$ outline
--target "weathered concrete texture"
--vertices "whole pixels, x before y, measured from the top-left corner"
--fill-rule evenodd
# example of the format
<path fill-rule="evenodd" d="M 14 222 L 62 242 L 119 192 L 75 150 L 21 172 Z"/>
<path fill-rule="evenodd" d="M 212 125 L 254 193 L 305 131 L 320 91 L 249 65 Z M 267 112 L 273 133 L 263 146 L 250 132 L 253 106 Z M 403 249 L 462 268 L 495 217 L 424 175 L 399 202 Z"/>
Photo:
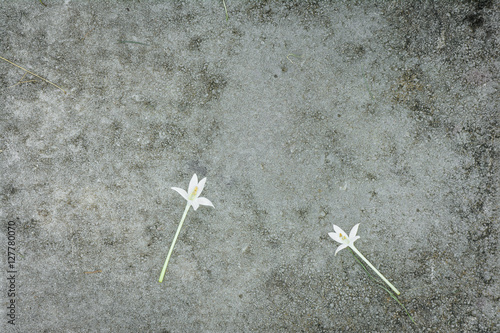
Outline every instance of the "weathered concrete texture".
<path fill-rule="evenodd" d="M 1 283 L 1 328 L 7 332 L 500 332 L 498 237 L 500 13 L 499 1 L 349 1 L 341 2 L 295 1 L 245 2 L 226 0 L 229 17 L 227 22 L 222 1 L 185 2 L 149 1 L 96 2 L 98 1 L 30 1 L 0 1 L 0 55 L 62 87 L 68 94 L 2 60 L 0 66 L 1 265 L 3 282 L 7 277 L 7 221 L 16 221 L 17 309 L 16 326 L 7 324 L 6 307 L 9 301 L 5 283 Z M 357 246 L 401 292 L 400 299 L 417 322 L 415 327 L 397 303 L 367 277 L 347 249 L 334 256 L 338 244 L 328 237 L 334 223 L 347 231 L 360 222 Z M 162 285 L 157 281 L 186 201 L 169 187 L 186 187 L 193 173 L 208 179 L 203 195 L 216 205 L 189 212 Z"/>

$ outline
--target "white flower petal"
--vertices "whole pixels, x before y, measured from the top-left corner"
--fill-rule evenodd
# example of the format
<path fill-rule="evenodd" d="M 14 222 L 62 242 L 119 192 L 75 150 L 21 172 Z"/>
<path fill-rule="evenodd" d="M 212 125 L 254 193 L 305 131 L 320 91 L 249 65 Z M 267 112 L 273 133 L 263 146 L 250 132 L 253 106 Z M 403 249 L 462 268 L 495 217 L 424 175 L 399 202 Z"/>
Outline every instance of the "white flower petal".
<path fill-rule="evenodd" d="M 337 252 L 338 252 L 343 249 L 347 247 L 349 245 L 343 244 L 339 246 L 336 251 L 335 254 L 336 256 Z"/>
<path fill-rule="evenodd" d="M 337 233 L 331 232 L 327 234 L 331 237 L 331 238 L 337 242 L 341 243 L 342 245 L 343 243 L 343 242 L 339 236 L 339 234 Z"/>
<path fill-rule="evenodd" d="M 198 187 L 198 178 L 196 174 L 194 174 L 191 179 L 189 184 L 188 191 L 188 192 L 190 196 L 194 190 L 197 185 Z"/>
<path fill-rule="evenodd" d="M 202 197 L 200 197 L 195 200 L 199 203 L 198 204 L 207 206 L 211 206 L 215 208 L 209 199 Z"/>
<path fill-rule="evenodd" d="M 179 193 L 184 199 L 188 200 L 188 196 L 187 192 L 183 189 L 175 187 L 170 188 L 172 189 Z"/>
<path fill-rule="evenodd" d="M 334 231 L 338 234 L 342 234 L 346 236 L 348 235 L 339 227 L 335 225 L 333 225 L 334 229 Z"/>
<path fill-rule="evenodd" d="M 192 200 L 191 202 L 190 200 L 191 205 L 192 205 L 194 210 L 196 211 L 198 209 L 199 205 L 198 200 Z"/>
<path fill-rule="evenodd" d="M 196 197 L 200 197 L 199 196 L 203 190 L 205 185 L 206 179 L 206 177 L 202 179 L 198 184 L 198 190 L 196 196 Z"/>
<path fill-rule="evenodd" d="M 357 232 L 359 225 L 359 223 L 355 225 L 351 230 L 349 234 L 349 239 L 353 242 L 355 237 L 356 237 Z"/>

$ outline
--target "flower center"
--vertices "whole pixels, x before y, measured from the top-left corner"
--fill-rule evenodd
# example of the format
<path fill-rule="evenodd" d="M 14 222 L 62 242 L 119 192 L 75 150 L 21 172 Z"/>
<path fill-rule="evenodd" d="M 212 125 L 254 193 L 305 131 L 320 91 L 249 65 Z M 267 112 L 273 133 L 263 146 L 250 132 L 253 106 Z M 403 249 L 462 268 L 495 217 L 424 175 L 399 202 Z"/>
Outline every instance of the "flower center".
<path fill-rule="evenodd" d="M 195 198 L 198 190 L 198 186 L 196 186 L 191 194 L 190 193 L 189 199 L 192 200 Z"/>
<path fill-rule="evenodd" d="M 344 234 L 343 236 L 342 233 L 339 233 L 339 235 L 342 241 L 346 244 L 350 243 L 349 242 L 349 238 L 348 240 L 347 238 Z"/>

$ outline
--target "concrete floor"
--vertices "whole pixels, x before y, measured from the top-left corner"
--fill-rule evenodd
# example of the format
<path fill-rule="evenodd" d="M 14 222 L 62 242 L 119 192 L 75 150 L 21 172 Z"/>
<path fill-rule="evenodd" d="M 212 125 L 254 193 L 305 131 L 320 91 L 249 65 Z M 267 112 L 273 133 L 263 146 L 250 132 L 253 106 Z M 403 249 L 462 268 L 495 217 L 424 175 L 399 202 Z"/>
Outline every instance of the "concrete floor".
<path fill-rule="evenodd" d="M 10 279 L 7 249 L 15 241 L 15 296 L 8 296 L 12 283 L 1 283 L 1 332 L 500 332 L 499 254 L 498 250 L 500 1 L 276 1 L 227 1 L 228 21 L 221 1 L 0 1 L 0 56 L 54 83 L 57 87 L 0 59 L 0 234 L 2 281 Z M 338 245 L 328 235 L 334 223 L 347 231 L 360 222 L 356 246 L 401 292 L 399 299 L 417 322 L 413 324 L 402 308 L 371 280 L 346 249 L 333 256 Z M 193 173 L 208 179 L 202 194 L 216 206 L 189 210 L 162 285 L 157 280 L 186 203 L 171 187 L 186 188 Z M 15 325 L 8 323 L 12 299 L 15 304 Z"/>

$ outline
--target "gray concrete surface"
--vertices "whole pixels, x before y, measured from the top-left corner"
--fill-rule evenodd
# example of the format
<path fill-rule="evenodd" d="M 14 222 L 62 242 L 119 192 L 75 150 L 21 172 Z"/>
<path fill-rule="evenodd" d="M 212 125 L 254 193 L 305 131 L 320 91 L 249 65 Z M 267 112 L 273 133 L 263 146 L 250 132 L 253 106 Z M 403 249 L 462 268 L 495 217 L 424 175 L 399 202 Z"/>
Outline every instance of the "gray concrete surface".
<path fill-rule="evenodd" d="M 1 272 L 1 332 L 500 332 L 498 226 L 499 128 L 499 1 L 295 1 L 245 2 L 226 0 L 229 18 L 226 22 L 222 1 L 42 1 L 0 1 L 0 55 L 62 87 L 68 94 L 4 61 L 0 61 Z M 417 322 L 414 326 L 399 305 L 367 277 L 347 249 L 334 256 L 338 244 L 328 237 L 334 223 L 347 231 L 360 222 L 357 246 L 401 292 L 400 299 Z M 193 173 L 208 179 L 203 195 L 216 205 L 189 212 L 162 285 L 157 280 L 186 202 L 170 186 L 186 188 Z M 9 297 L 8 222 L 15 223 L 15 297 Z M 10 300 L 15 299 L 15 325 L 7 323 Z"/>

